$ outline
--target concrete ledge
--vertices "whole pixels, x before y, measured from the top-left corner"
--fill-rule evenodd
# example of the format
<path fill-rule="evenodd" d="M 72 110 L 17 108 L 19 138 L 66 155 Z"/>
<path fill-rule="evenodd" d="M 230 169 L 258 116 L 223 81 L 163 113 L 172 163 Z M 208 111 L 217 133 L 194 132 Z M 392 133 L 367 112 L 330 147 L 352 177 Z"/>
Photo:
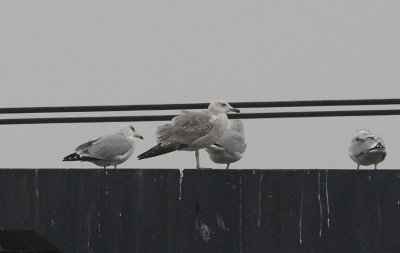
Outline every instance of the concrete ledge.
<path fill-rule="evenodd" d="M 400 171 L 392 170 L 328 170 L 185 170 L 182 179 L 179 170 L 166 169 L 162 170 L 122 169 L 112 170 L 42 169 L 0 169 L 0 229 L 5 230 L 33 230 L 64 252 L 250 252 L 393 252 L 400 247 Z"/>

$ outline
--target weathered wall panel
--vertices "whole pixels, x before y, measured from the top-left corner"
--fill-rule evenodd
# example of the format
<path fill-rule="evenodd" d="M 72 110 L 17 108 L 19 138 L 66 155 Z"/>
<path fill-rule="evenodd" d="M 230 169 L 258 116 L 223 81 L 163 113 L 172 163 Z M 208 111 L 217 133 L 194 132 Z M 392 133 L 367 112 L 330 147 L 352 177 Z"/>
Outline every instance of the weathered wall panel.
<path fill-rule="evenodd" d="M 182 178 L 178 170 L 68 170 L 13 170 L 1 169 L 0 174 L 0 229 L 5 230 L 33 230 L 64 252 L 264 252 L 396 252 L 400 246 L 400 171 L 288 170 L 185 170 Z"/>

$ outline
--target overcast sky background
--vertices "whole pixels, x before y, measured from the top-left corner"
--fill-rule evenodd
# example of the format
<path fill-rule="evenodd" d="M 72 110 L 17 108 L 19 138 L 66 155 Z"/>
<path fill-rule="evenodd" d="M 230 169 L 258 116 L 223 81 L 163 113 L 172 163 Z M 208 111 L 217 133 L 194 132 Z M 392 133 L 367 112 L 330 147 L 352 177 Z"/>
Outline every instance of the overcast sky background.
<path fill-rule="evenodd" d="M 337 99 L 400 98 L 400 1 L 352 1 L 346 0 L 320 1 L 86 1 L 0 1 L 0 107 L 107 105 L 208 102 L 218 98 L 232 102 Z M 348 147 L 356 129 L 367 128 L 381 136 L 386 142 L 388 157 L 378 168 L 399 169 L 400 153 L 399 116 L 367 117 L 278 119 L 256 119 L 244 121 L 248 146 L 245 156 L 230 168 L 266 169 L 287 168 L 338 168 L 355 169 L 356 165 L 348 158 Z M 84 142 L 115 131 L 121 123 L 22 125 L 1 126 L 0 168 L 94 168 L 93 164 L 61 162 L 63 157 L 73 152 L 76 146 Z M 119 168 L 195 168 L 194 152 L 176 152 L 154 158 L 138 161 L 136 156 L 155 145 L 154 131 L 162 122 L 132 122 L 138 133 L 144 136 L 145 141 L 137 140 L 135 154 Z M 61 116 L 129 115 L 144 114 L 132 112 L 117 113 L 62 114 Z M 200 151 L 201 166 L 219 168 L 226 166 L 212 164 L 205 151 Z M 56 116 L 51 114 L 30 114 L 23 117 Z M 0 115 L 1 118 L 14 118 L 16 115 Z M 242 112 L 255 111 L 244 108 Z"/>

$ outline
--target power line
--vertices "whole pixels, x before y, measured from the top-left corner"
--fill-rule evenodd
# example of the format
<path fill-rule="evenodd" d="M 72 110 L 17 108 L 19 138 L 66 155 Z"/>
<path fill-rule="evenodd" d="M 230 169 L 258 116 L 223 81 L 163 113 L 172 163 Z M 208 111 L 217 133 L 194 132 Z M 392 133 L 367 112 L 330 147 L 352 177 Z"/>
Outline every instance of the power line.
<path fill-rule="evenodd" d="M 118 116 L 96 117 L 72 117 L 50 118 L 27 118 L 5 119 L 0 119 L 0 125 L 21 124 L 43 124 L 66 123 L 83 123 L 116 122 L 127 122 L 150 121 L 167 121 L 178 115 L 151 115 L 149 116 Z M 346 111 L 319 111 L 297 112 L 281 112 L 259 113 L 250 113 L 230 114 L 227 116 L 231 119 L 249 119 L 272 118 L 292 118 L 315 117 L 335 117 L 358 116 L 381 116 L 400 115 L 400 110 L 351 110 Z"/>
<path fill-rule="evenodd" d="M 210 103 L 187 103 L 185 104 L 158 104 L 136 105 L 116 105 L 94 106 L 74 106 L 52 107 L 24 107 L 4 108 L 0 108 L 0 114 L 38 113 L 55 113 L 78 112 L 99 112 L 122 111 L 137 111 L 160 110 L 171 110 L 194 109 L 206 109 Z M 304 107 L 327 106 L 353 106 L 376 105 L 389 105 L 400 104 L 400 99 L 361 99 L 357 100 L 319 100 L 297 101 L 248 102 L 232 102 L 231 105 L 238 108 L 255 108 L 288 107 Z"/>

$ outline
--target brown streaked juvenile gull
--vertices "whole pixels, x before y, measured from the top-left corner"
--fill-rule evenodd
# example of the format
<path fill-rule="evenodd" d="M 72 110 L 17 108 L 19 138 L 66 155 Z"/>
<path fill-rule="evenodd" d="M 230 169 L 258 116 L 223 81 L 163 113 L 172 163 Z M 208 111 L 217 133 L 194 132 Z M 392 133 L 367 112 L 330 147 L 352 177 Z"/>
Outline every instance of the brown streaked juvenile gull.
<path fill-rule="evenodd" d="M 112 134 L 103 136 L 99 138 L 85 143 L 79 146 L 75 150 L 75 152 L 65 157 L 64 157 L 63 161 L 87 161 L 103 167 L 112 166 L 115 168 L 120 164 L 124 162 L 129 159 L 133 152 L 135 147 L 134 137 L 142 139 L 144 138 L 141 135 L 137 134 L 135 130 L 132 126 L 124 124 L 119 129 L 117 133 Z"/>
<path fill-rule="evenodd" d="M 241 159 L 246 149 L 247 145 L 245 142 L 243 121 L 236 119 L 231 121 L 230 125 L 230 129 L 226 129 L 222 137 L 215 143 L 205 149 L 205 150 L 209 155 L 211 160 L 216 163 L 223 164 L 227 164 L 226 169 L 229 169 L 229 165 Z"/>
<path fill-rule="evenodd" d="M 239 110 L 234 108 L 224 101 L 220 100 L 216 100 L 209 104 L 208 109 L 200 112 L 182 111 L 182 114 L 172 119 L 172 122 L 158 127 L 156 133 L 157 145 L 149 150 L 138 156 L 139 160 L 156 156 L 178 150 L 191 151 L 195 151 L 196 161 L 196 168 L 200 169 L 199 154 L 199 150 L 208 147 L 220 139 L 227 127 L 228 123 L 228 119 L 226 113 L 233 111 L 234 112 L 240 112 Z"/>
<path fill-rule="evenodd" d="M 355 136 L 352 140 L 349 149 L 349 155 L 352 160 L 357 164 L 357 169 L 359 169 L 360 165 L 366 166 L 374 164 L 377 170 L 377 164 L 381 162 L 385 159 L 386 155 L 385 144 L 381 138 L 376 135 L 365 129 L 362 129 L 357 131 Z"/>

